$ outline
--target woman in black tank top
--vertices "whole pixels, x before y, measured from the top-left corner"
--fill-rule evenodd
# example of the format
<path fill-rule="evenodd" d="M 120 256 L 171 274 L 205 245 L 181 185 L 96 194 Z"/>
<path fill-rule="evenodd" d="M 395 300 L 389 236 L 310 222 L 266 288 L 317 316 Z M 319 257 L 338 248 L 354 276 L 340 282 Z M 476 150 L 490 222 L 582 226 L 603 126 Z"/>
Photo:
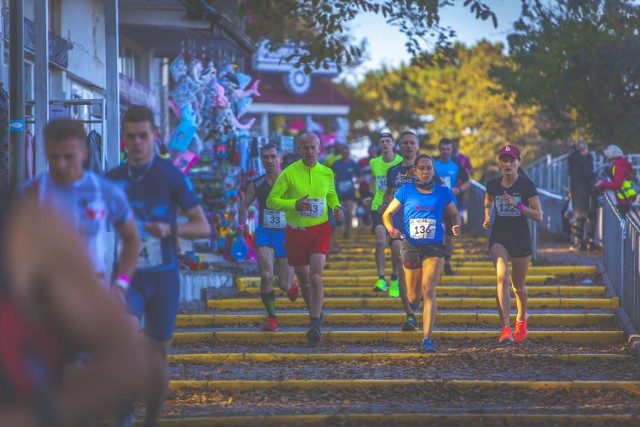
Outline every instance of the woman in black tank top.
<path fill-rule="evenodd" d="M 12 199 L 0 187 L 0 426 L 46 425 L 51 426 L 72 426 L 83 425 L 97 416 L 101 416 L 133 397 L 131 392 L 141 379 L 141 364 L 135 335 L 129 330 L 125 317 L 119 313 L 94 276 L 88 259 L 70 227 L 56 216 L 31 201 Z M 95 360 L 91 369 L 83 373 L 83 377 L 71 376 L 64 381 L 65 357 L 72 350 L 85 352 Z"/>

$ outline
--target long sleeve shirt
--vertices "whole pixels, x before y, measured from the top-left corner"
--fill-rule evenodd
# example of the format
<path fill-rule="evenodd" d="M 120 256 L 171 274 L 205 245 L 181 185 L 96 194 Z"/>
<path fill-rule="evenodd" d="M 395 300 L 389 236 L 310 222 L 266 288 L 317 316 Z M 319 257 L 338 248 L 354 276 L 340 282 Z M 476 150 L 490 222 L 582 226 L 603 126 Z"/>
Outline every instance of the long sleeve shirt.
<path fill-rule="evenodd" d="M 340 205 L 335 188 L 333 171 L 319 163 L 310 168 L 300 160 L 284 169 L 274 184 L 267 201 L 267 208 L 285 211 L 287 224 L 296 227 L 308 227 L 321 224 L 328 221 L 328 208 L 333 209 Z M 307 194 L 308 200 L 311 205 L 311 211 L 299 212 L 295 209 L 296 201 Z"/>

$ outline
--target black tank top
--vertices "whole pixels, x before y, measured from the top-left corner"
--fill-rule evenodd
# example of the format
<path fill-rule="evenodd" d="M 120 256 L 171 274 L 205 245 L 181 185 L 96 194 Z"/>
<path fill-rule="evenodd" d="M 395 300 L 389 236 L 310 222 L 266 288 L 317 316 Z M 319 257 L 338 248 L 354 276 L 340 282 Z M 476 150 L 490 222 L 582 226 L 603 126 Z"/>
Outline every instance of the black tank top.
<path fill-rule="evenodd" d="M 56 382 L 60 379 L 64 366 L 64 359 L 60 341 L 56 340 L 52 333 L 33 323 L 22 313 L 20 307 L 14 302 L 10 289 L 10 285 L 6 271 L 6 232 L 10 201 L 9 196 L 0 190 L 0 406 L 14 403 L 34 400 L 50 392 Z"/>
<path fill-rule="evenodd" d="M 285 216 L 283 211 L 275 211 L 267 208 L 266 201 L 273 186 L 268 184 L 266 174 L 254 179 L 253 182 L 255 189 L 259 207 L 259 225 L 265 228 L 276 230 L 282 230 L 285 228 L 286 224 Z"/>

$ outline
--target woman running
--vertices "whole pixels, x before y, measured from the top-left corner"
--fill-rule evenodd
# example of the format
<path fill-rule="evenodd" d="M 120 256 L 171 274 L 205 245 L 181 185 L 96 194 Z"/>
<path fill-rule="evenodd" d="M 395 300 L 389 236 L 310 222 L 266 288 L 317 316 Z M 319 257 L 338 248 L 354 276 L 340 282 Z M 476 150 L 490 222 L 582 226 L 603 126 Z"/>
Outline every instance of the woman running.
<path fill-rule="evenodd" d="M 519 149 L 513 145 L 507 145 L 499 151 L 499 166 L 503 176 L 487 182 L 484 206 L 485 214 L 484 229 L 491 229 L 489 241 L 490 254 L 496 269 L 497 281 L 497 303 L 502 330 L 498 342 L 509 341 L 519 343 L 525 340 L 527 333 L 527 291 L 525 287 L 525 281 L 532 253 L 531 236 L 527 218 L 540 223 L 543 217 L 539 198 L 535 185 L 521 168 Z M 508 264 L 509 259 L 512 263 L 511 282 L 516 298 L 517 312 L 515 334 L 510 327 L 510 315 L 511 301 Z M 491 227 L 491 212 L 495 205 L 495 216 L 493 227 Z"/>
<path fill-rule="evenodd" d="M 423 321 L 423 333 L 422 350 L 426 352 L 435 352 L 436 348 L 431 339 L 431 334 L 437 310 L 436 288 L 444 263 L 445 248 L 443 243 L 444 231 L 441 221 L 444 209 L 452 218 L 452 231 L 455 236 L 460 235 L 460 217 L 453 201 L 454 196 L 448 188 L 437 183 L 438 179 L 434 167 L 434 160 L 430 155 L 422 154 L 416 157 L 414 170 L 410 172 L 414 175 L 414 184 L 401 186 L 383 214 L 383 222 L 390 236 L 395 239 L 403 238 L 401 251 L 407 288 L 407 296 L 413 310 L 418 310 L 420 299 L 424 294 Z M 404 211 L 404 230 L 399 230 L 393 227 L 392 216 L 401 206 Z"/>

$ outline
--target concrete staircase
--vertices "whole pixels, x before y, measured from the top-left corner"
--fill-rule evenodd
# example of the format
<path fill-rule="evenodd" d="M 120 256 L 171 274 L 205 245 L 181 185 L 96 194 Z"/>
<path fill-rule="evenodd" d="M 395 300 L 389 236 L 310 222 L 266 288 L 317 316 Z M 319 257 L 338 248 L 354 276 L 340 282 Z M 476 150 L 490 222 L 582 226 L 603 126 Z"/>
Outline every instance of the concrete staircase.
<path fill-rule="evenodd" d="M 525 344 L 498 345 L 499 326 L 495 300 L 495 273 L 487 257 L 487 239 L 459 237 L 453 264 L 456 276 L 443 276 L 437 291 L 439 310 L 433 339 L 439 350 L 436 355 L 418 353 L 423 332 L 401 332 L 405 317 L 399 300 L 371 292 L 376 276 L 373 255 L 374 240 L 368 229 L 359 231 L 346 242 L 337 232 L 334 240 L 341 250 L 329 256 L 324 277 L 326 301 L 322 344 L 313 350 L 305 347 L 308 315 L 302 298 L 292 304 L 281 292 L 276 303 L 281 332 L 269 333 L 258 331 L 265 318 L 256 278 L 237 278 L 239 296 L 208 301 L 206 312 L 179 314 L 170 363 L 172 367 L 171 394 L 165 406 L 166 417 L 161 425 L 180 426 L 289 426 L 358 426 L 457 425 L 466 426 L 525 425 L 640 425 L 640 362 L 626 350 L 622 331 L 615 323 L 613 311 L 618 305 L 618 298 L 607 298 L 604 284 L 600 284 L 594 266 L 533 266 L 528 273 L 530 333 Z M 582 284 L 587 277 L 594 283 Z"/>

